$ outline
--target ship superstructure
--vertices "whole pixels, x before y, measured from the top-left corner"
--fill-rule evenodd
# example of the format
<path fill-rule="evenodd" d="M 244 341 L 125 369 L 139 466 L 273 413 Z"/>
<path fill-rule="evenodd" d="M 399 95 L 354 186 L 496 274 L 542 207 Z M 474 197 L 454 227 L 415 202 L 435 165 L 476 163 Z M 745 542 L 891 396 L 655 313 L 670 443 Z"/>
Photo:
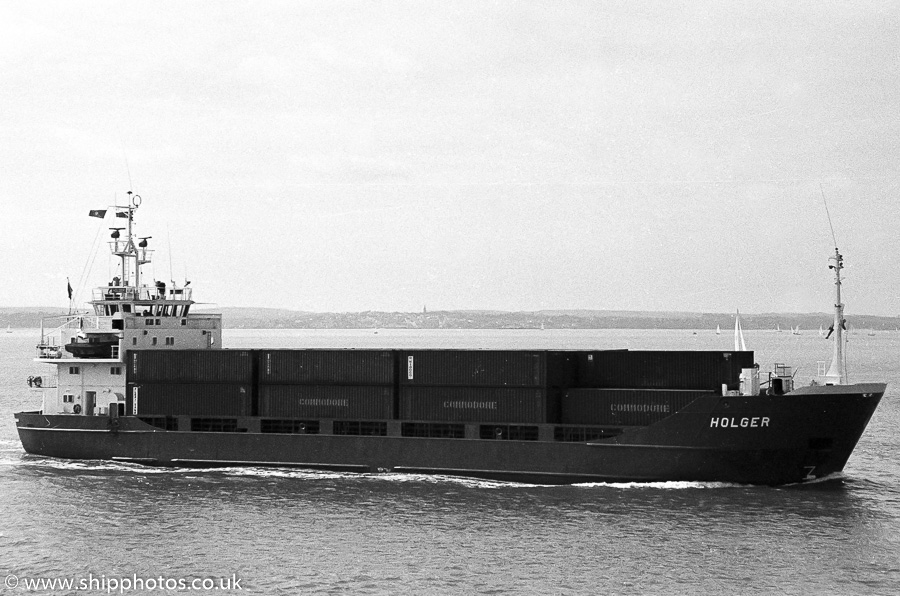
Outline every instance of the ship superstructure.
<path fill-rule="evenodd" d="M 216 349 L 221 347 L 221 314 L 191 314 L 192 290 L 188 282 L 181 286 L 154 280 L 149 283 L 142 277 L 142 266 L 151 263 L 153 252 L 148 246 L 150 237 L 136 237 L 135 232 L 135 213 L 142 202 L 140 196 L 129 192 L 127 205 L 112 207 L 118 221 L 124 218 L 126 226 L 110 228 L 109 250 L 118 260 L 117 271 L 107 285 L 95 288 L 90 303 L 94 311 L 66 315 L 63 323 L 46 331 L 42 328 L 36 361 L 50 366 L 51 373 L 31 378 L 29 384 L 43 393 L 43 414 L 107 415 L 126 415 L 126 356 L 129 350 Z M 104 217 L 108 210 L 93 210 L 90 215 Z"/>

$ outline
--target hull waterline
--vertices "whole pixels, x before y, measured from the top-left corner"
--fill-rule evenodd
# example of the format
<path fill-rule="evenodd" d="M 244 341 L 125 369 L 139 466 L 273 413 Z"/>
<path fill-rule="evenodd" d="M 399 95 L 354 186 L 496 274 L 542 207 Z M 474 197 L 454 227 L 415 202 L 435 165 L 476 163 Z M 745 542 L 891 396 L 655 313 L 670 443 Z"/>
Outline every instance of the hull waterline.
<path fill-rule="evenodd" d="M 610 439 L 580 442 L 525 441 L 265 433 L 166 431 L 147 425 L 136 417 L 107 418 L 59 415 L 49 416 L 34 412 L 17 414 L 19 435 L 27 453 L 59 458 L 123 461 L 162 466 L 210 467 L 221 466 L 284 466 L 357 472 L 387 472 L 445 474 L 551 484 L 587 482 L 714 481 L 775 485 L 818 479 L 842 470 L 884 393 L 883 383 L 838 387 L 821 387 L 782 396 L 722 397 L 701 398 L 676 414 L 647 427 L 629 429 Z M 252 418 L 240 422 L 252 427 Z"/>

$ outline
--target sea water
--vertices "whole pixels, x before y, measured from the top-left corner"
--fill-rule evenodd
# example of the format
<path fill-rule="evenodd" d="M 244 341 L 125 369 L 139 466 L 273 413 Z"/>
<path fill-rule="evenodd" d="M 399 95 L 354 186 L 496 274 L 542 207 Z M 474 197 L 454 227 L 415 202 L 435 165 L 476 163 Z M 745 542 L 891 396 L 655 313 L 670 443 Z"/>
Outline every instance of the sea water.
<path fill-rule="evenodd" d="M 307 594 L 900 594 L 900 465 L 897 458 L 900 384 L 900 332 L 852 333 L 847 351 L 852 382 L 888 381 L 888 390 L 842 475 L 807 485 L 772 488 L 720 483 L 671 482 L 546 486 L 415 475 L 327 473 L 284 469 L 236 468 L 209 470 L 152 468 L 106 462 L 57 460 L 25 455 L 14 428 L 13 411 L 40 409 L 40 396 L 25 384 L 27 376 L 45 374 L 43 366 L 32 361 L 38 330 L 15 330 L 0 339 L 0 593 L 134 594 L 138 593 Z M 225 331 L 227 347 L 406 347 L 535 348 L 732 349 L 732 337 L 709 330 L 529 330 L 344 330 Z M 817 361 L 830 361 L 831 345 L 815 333 L 801 335 L 747 330 L 744 335 L 764 371 L 776 363 L 797 365 L 796 382 L 804 384 L 816 375 Z"/>

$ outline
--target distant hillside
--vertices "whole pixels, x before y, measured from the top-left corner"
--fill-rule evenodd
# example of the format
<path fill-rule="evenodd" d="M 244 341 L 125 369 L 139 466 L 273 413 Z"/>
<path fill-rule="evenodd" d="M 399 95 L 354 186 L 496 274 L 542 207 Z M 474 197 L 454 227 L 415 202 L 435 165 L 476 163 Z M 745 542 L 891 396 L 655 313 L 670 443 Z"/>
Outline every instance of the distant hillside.
<path fill-rule="evenodd" d="M 0 327 L 25 328 L 39 328 L 42 320 L 46 321 L 54 317 L 60 317 L 67 314 L 67 309 L 48 307 L 12 307 L 8 308 L 0 308 Z M 49 321 L 46 325 L 50 326 Z"/>
<path fill-rule="evenodd" d="M 482 329 L 548 328 L 587 329 L 618 328 L 715 329 L 717 325 L 725 332 L 734 327 L 734 314 L 706 313 L 573 310 L 559 311 L 514 312 L 496 311 L 433 311 L 414 313 L 369 311 L 352 313 L 319 313 L 272 309 L 224 308 L 217 311 L 222 313 L 225 328 L 322 328 L 350 329 L 361 328 L 423 328 Z M 819 326 L 828 328 L 834 316 L 830 313 L 769 313 L 741 315 L 743 329 L 774 329 L 778 326 L 785 331 L 797 326 L 802 330 L 818 330 Z M 865 315 L 848 315 L 851 326 L 869 329 L 892 330 L 900 328 L 900 317 L 884 317 Z"/>
<path fill-rule="evenodd" d="M 207 311 L 222 313 L 224 327 L 230 328 L 267 329 L 292 328 L 337 329 L 384 328 L 515 329 L 519 328 L 588 329 L 622 328 L 627 329 L 715 329 L 718 325 L 725 334 L 734 328 L 734 314 L 708 313 L 573 310 L 548 310 L 532 312 L 478 311 L 434 311 L 415 313 L 368 311 L 351 313 L 320 313 L 269 308 L 220 308 Z M 775 329 L 778 325 L 785 332 L 798 325 L 802 331 L 818 331 L 819 327 L 828 328 L 832 319 L 831 313 L 767 313 L 741 315 L 743 329 Z M 66 314 L 66 309 L 46 308 L 0 308 L 0 327 L 39 328 L 41 319 Z M 880 330 L 894 330 L 900 328 L 900 318 L 849 314 L 848 321 L 852 327 Z M 195 313 L 207 310 L 195 307 Z"/>

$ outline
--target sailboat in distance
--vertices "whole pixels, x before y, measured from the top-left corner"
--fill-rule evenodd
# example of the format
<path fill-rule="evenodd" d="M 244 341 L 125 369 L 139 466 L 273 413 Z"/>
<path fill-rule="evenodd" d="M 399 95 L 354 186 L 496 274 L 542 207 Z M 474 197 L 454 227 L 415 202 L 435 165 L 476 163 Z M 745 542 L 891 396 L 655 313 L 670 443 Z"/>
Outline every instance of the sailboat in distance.
<path fill-rule="evenodd" d="M 738 309 L 735 320 L 734 341 L 734 347 L 735 351 L 747 351 L 745 341 L 743 336 L 739 310 Z"/>

